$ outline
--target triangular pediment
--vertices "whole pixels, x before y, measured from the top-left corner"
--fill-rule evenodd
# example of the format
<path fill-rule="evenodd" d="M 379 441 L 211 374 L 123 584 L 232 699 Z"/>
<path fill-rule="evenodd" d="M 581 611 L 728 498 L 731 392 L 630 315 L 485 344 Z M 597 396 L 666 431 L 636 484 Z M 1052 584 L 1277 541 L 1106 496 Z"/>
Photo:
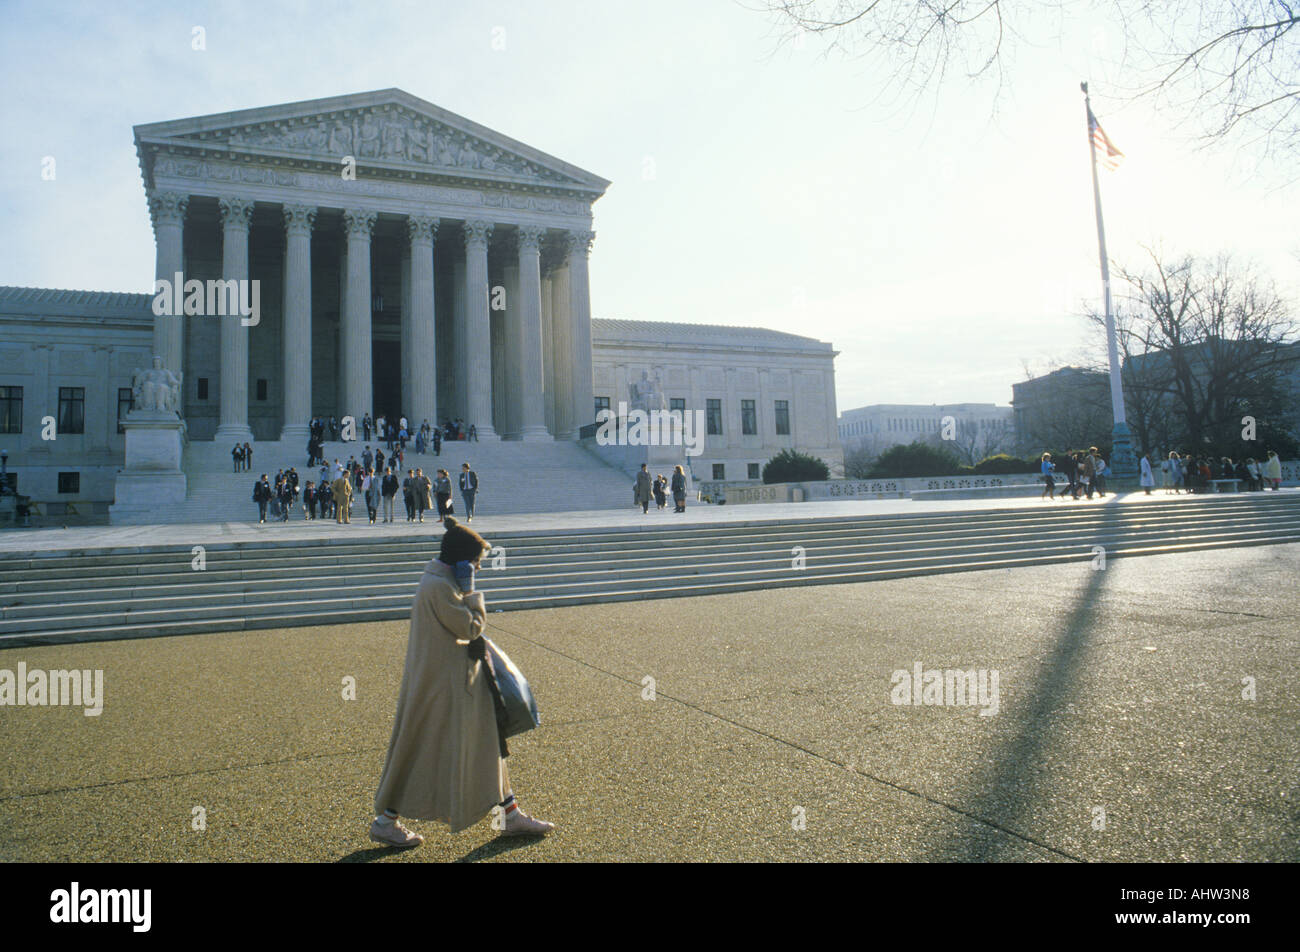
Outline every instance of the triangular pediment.
<path fill-rule="evenodd" d="M 244 159 L 315 160 L 336 165 L 346 156 L 354 157 L 359 168 L 396 174 L 424 173 L 493 183 L 579 190 L 599 196 L 609 186 L 609 181 L 397 89 L 391 89 L 138 126 L 134 129 L 138 148 L 163 146 L 171 150 L 222 152 Z"/>

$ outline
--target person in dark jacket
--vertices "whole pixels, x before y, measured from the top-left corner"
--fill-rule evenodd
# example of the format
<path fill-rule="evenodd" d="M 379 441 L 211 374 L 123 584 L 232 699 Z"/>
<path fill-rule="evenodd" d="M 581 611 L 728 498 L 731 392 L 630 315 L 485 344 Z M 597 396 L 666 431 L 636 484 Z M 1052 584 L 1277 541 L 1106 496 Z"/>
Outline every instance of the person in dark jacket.
<path fill-rule="evenodd" d="M 314 521 L 316 517 L 316 492 L 313 481 L 308 480 L 306 484 L 303 493 L 305 516 L 308 521 Z"/>
<path fill-rule="evenodd" d="M 266 520 L 268 505 L 273 497 L 273 493 L 266 474 L 262 474 L 261 479 L 255 483 L 252 499 L 257 503 L 259 510 L 259 524 L 264 524 Z"/>
<path fill-rule="evenodd" d="M 682 465 L 676 465 L 671 480 L 671 489 L 675 506 L 674 512 L 683 514 L 686 510 L 686 478 Z"/>
<path fill-rule="evenodd" d="M 384 471 L 381 484 L 381 490 L 383 501 L 383 521 L 390 523 L 394 521 L 394 499 L 400 487 L 400 483 L 395 472 L 390 469 Z"/>
<path fill-rule="evenodd" d="M 634 489 L 634 502 L 642 507 L 643 513 L 647 513 L 652 494 L 652 480 L 647 468 L 647 464 L 643 462 L 637 474 Z"/>
<path fill-rule="evenodd" d="M 666 508 L 666 489 L 668 481 L 661 473 L 655 477 L 653 485 L 653 494 L 657 505 L 657 509 L 662 510 Z"/>
<path fill-rule="evenodd" d="M 470 467 L 470 463 L 466 462 L 462 464 L 462 471 L 459 477 L 459 486 L 463 499 L 465 507 L 466 522 L 472 522 L 475 506 L 476 497 L 479 487 L 479 481 L 476 473 Z"/>
<path fill-rule="evenodd" d="M 415 474 L 413 469 L 408 469 L 407 474 L 402 483 L 402 488 L 407 514 L 407 521 L 411 522 L 415 520 Z"/>

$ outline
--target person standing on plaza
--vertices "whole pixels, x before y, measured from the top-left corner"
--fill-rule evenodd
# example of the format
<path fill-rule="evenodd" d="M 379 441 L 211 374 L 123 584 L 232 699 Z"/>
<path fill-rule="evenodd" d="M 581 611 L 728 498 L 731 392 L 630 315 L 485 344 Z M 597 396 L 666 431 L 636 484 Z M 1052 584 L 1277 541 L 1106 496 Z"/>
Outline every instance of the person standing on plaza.
<path fill-rule="evenodd" d="M 1040 467 L 1040 472 L 1044 487 L 1043 491 L 1040 495 L 1040 499 L 1045 498 L 1050 498 L 1055 499 L 1055 485 L 1053 474 L 1055 467 L 1051 460 L 1051 454 L 1046 452 L 1041 456 Z"/>
<path fill-rule="evenodd" d="M 1093 459 L 1094 469 L 1093 478 L 1099 497 L 1104 497 L 1106 485 L 1105 474 L 1107 467 L 1105 460 L 1101 456 L 1099 450 L 1095 446 L 1090 448 L 1090 453 Z"/>
<path fill-rule="evenodd" d="M 424 474 L 420 468 L 415 469 L 414 488 L 415 505 L 419 523 L 423 523 L 424 512 L 432 507 L 431 500 L 432 481 Z"/>
<path fill-rule="evenodd" d="M 380 489 L 378 480 L 375 476 L 372 469 L 368 469 L 362 474 L 360 491 L 366 505 L 369 524 L 374 525 L 378 514 L 380 495 Z"/>
<path fill-rule="evenodd" d="M 634 489 L 634 502 L 642 507 L 643 514 L 647 513 L 652 494 L 652 480 L 647 468 L 648 464 L 643 462 L 637 474 Z"/>
<path fill-rule="evenodd" d="M 408 468 L 406 477 L 402 480 L 402 488 L 407 515 L 407 521 L 410 522 L 414 521 L 415 513 L 415 500 L 414 496 L 415 488 L 415 477 L 414 470 Z"/>
<path fill-rule="evenodd" d="M 436 479 L 434 487 L 435 497 L 439 519 L 445 522 L 446 518 L 450 514 L 451 504 L 452 486 L 448 471 L 440 468 L 436 472 Z"/>
<path fill-rule="evenodd" d="M 320 512 L 320 519 L 326 519 L 331 518 L 333 514 L 332 505 L 331 487 L 328 481 L 323 478 L 317 488 L 317 499 Z"/>
<path fill-rule="evenodd" d="M 1145 452 L 1140 461 L 1140 478 L 1139 482 L 1140 486 L 1144 488 L 1145 494 L 1149 496 L 1154 486 L 1154 477 L 1151 466 L 1150 454 Z"/>
<path fill-rule="evenodd" d="M 244 441 L 243 448 L 243 467 L 245 471 L 251 471 L 251 463 L 253 456 L 253 449 L 250 443 Z"/>
<path fill-rule="evenodd" d="M 666 506 L 666 492 L 667 480 L 662 474 L 658 474 L 655 478 L 653 485 L 653 493 L 658 510 L 664 510 Z"/>
<path fill-rule="evenodd" d="M 686 512 L 686 478 L 683 468 L 680 464 L 675 466 L 671 481 L 671 490 L 675 506 L 674 512 L 681 513 Z"/>
<path fill-rule="evenodd" d="M 309 480 L 306 484 L 304 489 L 303 496 L 305 516 L 308 521 L 314 521 L 316 517 L 316 510 L 317 496 L 313 481 Z"/>
<path fill-rule="evenodd" d="M 242 470 L 243 456 L 242 444 L 236 443 L 232 451 L 233 472 L 238 472 Z"/>
<path fill-rule="evenodd" d="M 442 440 L 441 429 L 435 428 L 432 432 L 432 445 L 435 456 L 440 456 Z"/>
<path fill-rule="evenodd" d="M 281 481 L 277 495 L 279 506 L 279 520 L 286 523 L 289 519 L 290 512 L 293 507 L 294 499 L 293 487 L 289 480 L 286 478 Z"/>
<path fill-rule="evenodd" d="M 467 437 L 467 441 L 479 442 L 476 425 L 471 423 L 468 428 Z"/>
<path fill-rule="evenodd" d="M 489 657 L 483 639 L 487 613 L 482 593 L 475 590 L 474 575 L 489 545 L 481 536 L 449 518 L 438 556 L 427 565 L 413 602 L 407 653 L 390 742 L 374 803 L 376 815 L 368 831 L 371 841 L 401 848 L 417 848 L 424 839 L 401 824 L 400 817 L 444 822 L 453 834 L 468 829 L 499 807 L 505 835 L 543 835 L 554 829 L 553 824 L 529 817 L 520 810 L 512 789 L 506 762 L 508 751 L 499 731 Z"/>
<path fill-rule="evenodd" d="M 350 524 L 350 515 L 351 501 L 353 494 L 352 483 L 346 474 L 340 474 L 334 481 L 331 487 L 331 496 L 335 511 L 336 524 Z"/>
<path fill-rule="evenodd" d="M 1095 474 L 1095 459 L 1090 452 L 1082 457 L 1082 475 L 1085 493 L 1088 499 L 1091 500 L 1093 495 Z"/>
<path fill-rule="evenodd" d="M 400 487 L 400 483 L 395 472 L 390 469 L 385 471 L 382 478 L 381 487 L 383 502 L 384 522 L 391 524 L 394 520 L 394 499 Z"/>
<path fill-rule="evenodd" d="M 1262 489 L 1262 476 L 1258 462 L 1253 458 L 1246 459 L 1246 467 L 1248 479 L 1248 488 L 1252 491 L 1257 491 Z"/>
<path fill-rule="evenodd" d="M 479 489 L 479 481 L 476 473 L 470 467 L 470 463 L 466 462 L 462 464 L 462 471 L 459 477 L 459 486 L 465 506 L 466 523 L 472 522 L 475 506 L 476 496 Z"/>
<path fill-rule="evenodd" d="M 1275 451 L 1269 450 L 1268 455 L 1263 468 L 1263 475 L 1267 485 L 1271 484 L 1271 488 L 1275 491 L 1279 491 L 1282 476 L 1281 463 L 1280 459 Z"/>

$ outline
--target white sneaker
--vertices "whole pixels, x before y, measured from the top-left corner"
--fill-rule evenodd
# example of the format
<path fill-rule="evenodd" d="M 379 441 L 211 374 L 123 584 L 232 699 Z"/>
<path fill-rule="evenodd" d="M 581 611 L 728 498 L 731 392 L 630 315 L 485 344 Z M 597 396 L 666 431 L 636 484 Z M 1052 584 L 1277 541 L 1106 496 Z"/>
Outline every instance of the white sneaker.
<path fill-rule="evenodd" d="M 517 808 L 507 814 L 503 828 L 503 833 L 507 835 L 545 835 L 554 829 L 554 824 L 534 819 Z"/>
<path fill-rule="evenodd" d="M 370 839 L 376 842 L 395 847 L 406 849 L 418 847 L 423 843 L 423 837 L 411 831 L 395 820 L 391 823 L 381 823 L 377 817 L 371 824 L 369 835 Z"/>

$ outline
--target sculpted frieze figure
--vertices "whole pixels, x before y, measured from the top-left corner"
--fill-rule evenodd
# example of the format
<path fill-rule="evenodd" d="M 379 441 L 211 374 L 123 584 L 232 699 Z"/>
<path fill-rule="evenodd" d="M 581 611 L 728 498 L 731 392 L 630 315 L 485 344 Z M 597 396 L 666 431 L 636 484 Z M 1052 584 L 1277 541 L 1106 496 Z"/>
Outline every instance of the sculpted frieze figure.
<path fill-rule="evenodd" d="M 179 412 L 181 388 L 183 375 L 162 367 L 162 357 L 154 356 L 151 368 L 137 369 L 132 379 L 133 410 L 152 411 L 168 411 Z"/>

